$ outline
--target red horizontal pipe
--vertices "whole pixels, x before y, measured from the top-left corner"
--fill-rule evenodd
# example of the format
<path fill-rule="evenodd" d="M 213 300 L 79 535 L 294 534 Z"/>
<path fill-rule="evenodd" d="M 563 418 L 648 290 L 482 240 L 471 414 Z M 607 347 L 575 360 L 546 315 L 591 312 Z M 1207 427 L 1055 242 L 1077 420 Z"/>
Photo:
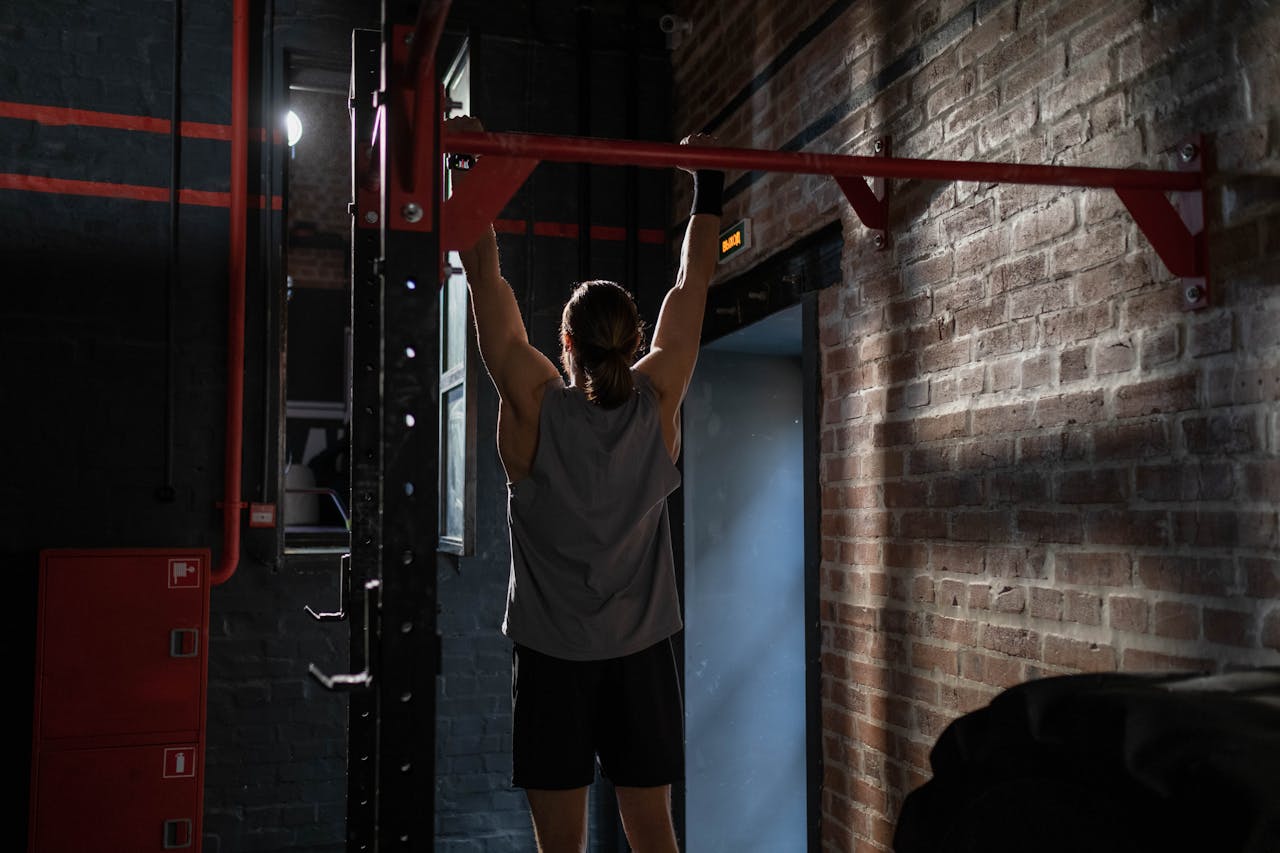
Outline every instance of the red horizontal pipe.
<path fill-rule="evenodd" d="M 511 133 L 445 132 L 442 143 L 446 153 L 508 155 L 551 161 L 664 168 L 676 167 L 763 171 L 926 180 L 1037 184 L 1041 185 L 1193 191 L 1200 189 L 1200 173 L 1129 169 L 1118 169 L 840 155 L 739 148 L 685 146 L 669 143 Z"/>

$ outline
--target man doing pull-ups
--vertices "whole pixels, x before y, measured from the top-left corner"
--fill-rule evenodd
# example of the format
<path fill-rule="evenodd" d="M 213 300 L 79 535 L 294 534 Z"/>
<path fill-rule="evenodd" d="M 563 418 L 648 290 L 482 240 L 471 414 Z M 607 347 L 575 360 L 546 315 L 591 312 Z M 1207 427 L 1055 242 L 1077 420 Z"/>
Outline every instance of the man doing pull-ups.
<path fill-rule="evenodd" d="M 677 850 L 670 805 L 671 784 L 683 778 L 683 710 L 670 637 L 682 629 L 665 499 L 679 486 L 680 410 L 696 362 L 708 287 L 717 263 L 723 173 L 695 171 L 693 209 L 684 237 L 678 276 L 663 303 L 648 354 L 636 361 L 644 343 L 642 325 L 632 296 L 616 283 L 598 280 L 579 283 L 562 310 L 560 359 L 568 384 L 550 359 L 531 345 L 514 296 L 500 269 L 496 237 L 491 227 L 461 258 L 467 277 L 481 355 L 500 396 L 496 443 L 507 475 L 511 563 L 504 632 L 513 642 L 513 785 L 525 789 L 542 853 L 581 853 L 586 846 L 588 792 L 597 764 L 615 786 L 624 830 L 636 853 L 673 853 Z M 479 121 L 467 117 L 449 122 L 451 131 L 481 131 Z M 696 133 L 681 144 L 712 145 L 712 138 Z"/>

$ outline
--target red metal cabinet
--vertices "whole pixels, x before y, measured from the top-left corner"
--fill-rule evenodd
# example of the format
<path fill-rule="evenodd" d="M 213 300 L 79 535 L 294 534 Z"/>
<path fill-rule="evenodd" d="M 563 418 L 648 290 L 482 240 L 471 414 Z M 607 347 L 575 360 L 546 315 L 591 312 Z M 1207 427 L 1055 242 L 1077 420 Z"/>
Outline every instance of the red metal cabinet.
<path fill-rule="evenodd" d="M 32 792 L 29 851 L 36 852 L 199 849 L 202 804 L 210 565 L 208 550 L 44 551 L 41 560 Z"/>

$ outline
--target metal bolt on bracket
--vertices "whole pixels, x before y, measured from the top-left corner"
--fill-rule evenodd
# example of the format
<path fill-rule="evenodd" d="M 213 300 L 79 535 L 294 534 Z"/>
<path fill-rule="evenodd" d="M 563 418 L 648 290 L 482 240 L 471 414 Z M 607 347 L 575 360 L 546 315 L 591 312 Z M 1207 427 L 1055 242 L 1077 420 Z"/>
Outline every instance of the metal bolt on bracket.
<path fill-rule="evenodd" d="M 877 249 L 883 248 L 885 245 L 885 238 L 883 234 L 878 233 L 873 236 L 873 243 Z"/>
<path fill-rule="evenodd" d="M 1192 285 L 1186 288 L 1184 292 L 1184 297 L 1187 303 L 1194 303 L 1199 302 L 1203 295 L 1203 291 L 1200 287 Z"/>
<path fill-rule="evenodd" d="M 874 153 L 879 154 L 884 151 L 884 139 L 876 139 L 873 146 Z"/>
<path fill-rule="evenodd" d="M 373 211 L 369 211 L 364 214 L 365 221 L 369 224 L 375 224 L 378 222 L 379 216 L 377 212 Z"/>
<path fill-rule="evenodd" d="M 1183 162 L 1190 162 L 1195 159 L 1199 152 L 1197 147 L 1194 143 L 1187 142 L 1182 145 L 1179 150 L 1179 155 Z"/>
<path fill-rule="evenodd" d="M 423 217 L 423 210 L 421 206 L 414 202 L 410 202 L 403 207 L 401 212 L 405 220 L 411 223 L 418 223 Z"/>

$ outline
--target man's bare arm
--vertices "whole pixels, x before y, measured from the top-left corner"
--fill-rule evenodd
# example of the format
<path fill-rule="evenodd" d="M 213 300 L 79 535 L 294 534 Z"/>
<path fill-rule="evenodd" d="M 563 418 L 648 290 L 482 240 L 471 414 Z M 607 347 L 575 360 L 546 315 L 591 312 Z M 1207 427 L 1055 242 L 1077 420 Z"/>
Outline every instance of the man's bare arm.
<path fill-rule="evenodd" d="M 702 173 L 703 177 L 695 177 L 695 197 L 694 210 L 687 225 L 681 253 L 681 262 L 675 283 L 665 298 L 659 316 L 650 353 L 636 365 L 638 369 L 649 376 L 666 411 L 674 418 L 685 395 L 697 360 L 708 290 L 718 262 L 720 216 L 719 209 L 723 177 L 722 173 Z M 702 193 L 713 189 L 713 204 L 700 204 L 697 199 L 699 179 L 715 186 L 702 188 Z M 682 144 L 707 146 L 716 142 L 712 137 L 696 134 L 683 140 Z"/>
<path fill-rule="evenodd" d="M 511 287 L 501 273 L 496 236 L 491 225 L 473 246 L 459 252 L 468 283 L 474 320 L 482 359 L 497 389 L 502 402 L 513 407 L 517 418 L 524 420 L 537 414 L 531 410 L 536 390 L 559 373 L 550 360 L 529 343 L 527 332 Z M 460 130 L 483 130 L 480 122 L 473 118 L 450 119 L 450 124 Z M 465 180 L 465 175 L 457 175 L 458 184 Z"/>

